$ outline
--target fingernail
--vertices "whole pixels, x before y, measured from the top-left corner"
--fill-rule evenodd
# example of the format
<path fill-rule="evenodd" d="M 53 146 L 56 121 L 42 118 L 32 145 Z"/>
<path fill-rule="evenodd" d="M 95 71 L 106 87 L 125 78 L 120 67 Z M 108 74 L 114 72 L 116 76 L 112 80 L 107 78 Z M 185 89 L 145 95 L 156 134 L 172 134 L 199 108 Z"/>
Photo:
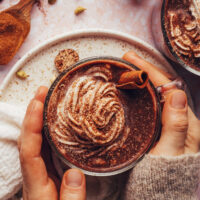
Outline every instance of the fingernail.
<path fill-rule="evenodd" d="M 69 170 L 65 176 L 65 183 L 67 186 L 74 187 L 80 187 L 82 185 L 83 177 L 82 173 L 79 171 L 74 169 L 70 169 L 72 170 Z"/>
<path fill-rule="evenodd" d="M 173 108 L 177 109 L 181 109 L 185 108 L 187 101 L 185 93 L 182 91 L 177 91 L 173 93 L 171 97 L 171 101 L 170 103 Z"/>

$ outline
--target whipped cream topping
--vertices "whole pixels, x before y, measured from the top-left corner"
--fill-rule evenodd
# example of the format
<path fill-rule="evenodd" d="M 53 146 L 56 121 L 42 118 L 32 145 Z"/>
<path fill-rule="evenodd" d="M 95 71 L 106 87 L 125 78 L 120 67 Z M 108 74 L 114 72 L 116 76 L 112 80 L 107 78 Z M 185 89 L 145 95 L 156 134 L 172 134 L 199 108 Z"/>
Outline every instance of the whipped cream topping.
<path fill-rule="evenodd" d="M 65 146 L 73 152 L 78 153 L 84 153 L 85 158 L 95 155 L 101 156 L 108 151 L 113 151 L 122 146 L 128 137 L 129 132 L 129 128 L 125 126 L 125 119 L 123 107 L 118 96 L 118 92 L 114 83 L 109 81 L 112 79 L 112 73 L 107 65 L 98 66 L 90 68 L 86 73 L 75 80 L 69 86 L 65 95 L 59 103 L 57 109 L 57 120 L 54 128 L 58 142 Z"/>
<path fill-rule="evenodd" d="M 187 11 L 182 8 L 177 10 L 178 9 L 174 10 L 170 9 L 168 12 L 169 24 L 170 34 L 172 38 L 176 51 L 178 55 L 183 55 L 189 57 L 200 58 L 200 0 L 184 0 L 182 4 L 185 6 L 188 6 Z M 175 5 L 178 2 L 174 2 Z"/>

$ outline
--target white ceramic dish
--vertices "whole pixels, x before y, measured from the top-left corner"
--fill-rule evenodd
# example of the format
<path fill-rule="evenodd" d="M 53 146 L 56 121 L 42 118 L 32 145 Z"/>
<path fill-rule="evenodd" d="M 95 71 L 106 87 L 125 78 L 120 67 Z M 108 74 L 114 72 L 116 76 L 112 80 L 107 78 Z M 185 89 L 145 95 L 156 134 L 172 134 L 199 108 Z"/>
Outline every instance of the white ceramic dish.
<path fill-rule="evenodd" d="M 108 30 L 101 30 L 94 29 L 90 30 L 83 30 L 75 32 L 65 34 L 54 38 L 40 45 L 29 52 L 20 60 L 16 64 L 12 69 L 5 79 L 0 87 L 0 101 L 7 102 L 16 105 L 20 105 L 27 106 L 28 103 L 33 96 L 35 92 L 40 85 L 50 86 L 52 81 L 58 74 L 57 70 L 54 66 L 54 60 L 59 51 L 63 49 L 70 48 L 74 49 L 78 52 L 80 59 L 93 56 L 109 56 L 122 57 L 124 53 L 130 50 L 133 50 L 145 59 L 154 64 L 159 68 L 163 69 L 163 70 L 175 75 L 174 71 L 168 63 L 162 56 L 159 52 L 152 47 L 146 43 L 135 37 L 122 33 L 112 31 Z M 26 80 L 21 80 L 17 78 L 15 74 L 19 69 L 23 69 L 29 76 Z"/>

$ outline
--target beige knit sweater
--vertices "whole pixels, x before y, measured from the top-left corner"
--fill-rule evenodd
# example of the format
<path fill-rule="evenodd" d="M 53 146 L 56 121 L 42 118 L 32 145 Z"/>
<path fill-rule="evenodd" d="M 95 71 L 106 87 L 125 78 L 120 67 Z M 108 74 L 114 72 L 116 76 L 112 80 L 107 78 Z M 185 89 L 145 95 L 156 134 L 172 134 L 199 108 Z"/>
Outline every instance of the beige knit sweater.
<path fill-rule="evenodd" d="M 197 196 L 197 190 L 199 181 L 200 173 L 200 153 L 192 155 L 185 155 L 174 157 L 162 157 L 158 156 L 146 155 L 142 161 L 138 163 L 134 169 L 130 173 L 125 189 L 124 193 L 122 196 L 122 200 L 193 200 L 200 199 Z"/>

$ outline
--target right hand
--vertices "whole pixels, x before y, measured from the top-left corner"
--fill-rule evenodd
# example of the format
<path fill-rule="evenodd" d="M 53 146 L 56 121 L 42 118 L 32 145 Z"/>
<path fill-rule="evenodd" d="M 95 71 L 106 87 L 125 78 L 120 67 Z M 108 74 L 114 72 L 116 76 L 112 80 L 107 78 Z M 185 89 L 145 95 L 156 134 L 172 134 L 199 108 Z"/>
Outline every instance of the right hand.
<path fill-rule="evenodd" d="M 200 149 L 200 120 L 198 120 L 187 103 L 187 98 L 185 92 L 181 90 L 175 89 L 168 93 L 164 105 L 162 115 L 162 127 L 161 136 L 157 144 L 151 149 L 150 154 L 156 155 L 171 156 L 175 156 L 183 154 L 197 153 Z M 130 51 L 124 55 L 123 59 L 128 61 L 149 74 L 150 79 L 156 87 L 163 85 L 170 82 L 169 75 L 167 74 L 150 63 L 144 60 L 133 51 Z"/>

